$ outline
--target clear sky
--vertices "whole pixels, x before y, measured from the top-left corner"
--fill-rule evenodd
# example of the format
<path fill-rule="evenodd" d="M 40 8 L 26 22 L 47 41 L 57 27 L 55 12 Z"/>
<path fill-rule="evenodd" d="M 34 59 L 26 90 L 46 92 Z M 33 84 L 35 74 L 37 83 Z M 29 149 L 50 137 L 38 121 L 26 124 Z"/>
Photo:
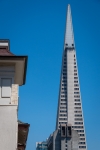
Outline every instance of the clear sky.
<path fill-rule="evenodd" d="M 21 121 L 25 122 L 30 124 L 30 128 L 28 137 L 27 146 L 26 150 L 35 150 L 35 142 L 45 140 L 55 129 L 59 87 L 62 56 L 64 41 L 64 37 L 66 17 L 66 9 L 68 4 L 71 5 L 74 34 L 76 49 L 78 65 L 80 84 L 82 100 L 87 142 L 88 150 L 100 150 L 100 44 L 100 0 L 0 0 L 0 37 L 1 39 L 5 38 L 10 39 L 10 48 L 13 53 L 17 55 L 28 55 L 28 64 L 27 73 L 26 84 L 19 89 L 19 94 L 20 98 L 18 116 Z"/>

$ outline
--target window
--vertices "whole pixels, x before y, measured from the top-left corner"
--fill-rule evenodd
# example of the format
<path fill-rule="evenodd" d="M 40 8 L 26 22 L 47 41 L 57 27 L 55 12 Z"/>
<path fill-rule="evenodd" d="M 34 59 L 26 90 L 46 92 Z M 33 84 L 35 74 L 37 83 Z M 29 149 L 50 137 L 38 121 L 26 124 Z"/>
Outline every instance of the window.
<path fill-rule="evenodd" d="M 85 142 L 79 142 L 79 144 L 85 144 Z"/>
<path fill-rule="evenodd" d="M 67 110 L 60 110 L 60 112 L 67 112 Z"/>
<path fill-rule="evenodd" d="M 81 107 L 73 107 L 76 109 L 81 109 Z"/>
<path fill-rule="evenodd" d="M 73 126 L 73 128 L 83 128 L 83 126 Z"/>
<path fill-rule="evenodd" d="M 79 92 L 74 92 L 74 94 L 79 94 Z"/>
<path fill-rule="evenodd" d="M 77 73 L 74 73 L 74 75 L 77 75 Z"/>
<path fill-rule="evenodd" d="M 80 138 L 80 140 L 85 140 L 85 138 Z"/>
<path fill-rule="evenodd" d="M 82 118 L 75 118 L 76 121 L 82 121 Z"/>
<path fill-rule="evenodd" d="M 75 117 L 82 117 L 82 115 L 80 114 L 75 114 Z"/>
<path fill-rule="evenodd" d="M 74 79 L 78 79 L 78 77 L 74 77 Z"/>
<path fill-rule="evenodd" d="M 75 101 L 79 102 L 80 100 L 81 99 L 76 99 L 73 101 Z"/>
<path fill-rule="evenodd" d="M 76 68 L 74 71 L 75 72 L 77 72 Z"/>
<path fill-rule="evenodd" d="M 73 111 L 76 113 L 82 113 L 82 111 Z"/>
<path fill-rule="evenodd" d="M 3 98 L 7 98 L 11 97 L 11 91 L 12 79 L 10 78 L 1 78 L 1 88 L 2 86 L 1 91 L 1 97 Z"/>
<path fill-rule="evenodd" d="M 78 87 L 78 84 L 75 84 L 73 85 Z"/>
<path fill-rule="evenodd" d="M 86 148 L 86 146 L 79 146 L 79 148 Z"/>
<path fill-rule="evenodd" d="M 66 126 L 61 126 L 61 137 L 65 137 L 66 135 Z"/>
<path fill-rule="evenodd" d="M 74 83 L 78 83 L 77 79 L 75 82 L 74 80 Z"/>
<path fill-rule="evenodd" d="M 81 105 L 81 103 L 75 103 L 75 105 Z"/>
<path fill-rule="evenodd" d="M 84 136 L 84 134 L 80 134 L 80 136 Z"/>
<path fill-rule="evenodd" d="M 84 132 L 84 130 L 77 130 L 77 132 Z"/>
<path fill-rule="evenodd" d="M 63 72 L 66 72 L 68 70 L 64 69 L 63 68 Z"/>
<path fill-rule="evenodd" d="M 80 96 L 78 95 L 74 95 L 75 98 L 80 98 Z"/>
<path fill-rule="evenodd" d="M 75 122 L 75 124 L 83 124 L 83 122 Z"/>
<path fill-rule="evenodd" d="M 79 90 L 79 88 L 74 88 L 74 90 Z"/>

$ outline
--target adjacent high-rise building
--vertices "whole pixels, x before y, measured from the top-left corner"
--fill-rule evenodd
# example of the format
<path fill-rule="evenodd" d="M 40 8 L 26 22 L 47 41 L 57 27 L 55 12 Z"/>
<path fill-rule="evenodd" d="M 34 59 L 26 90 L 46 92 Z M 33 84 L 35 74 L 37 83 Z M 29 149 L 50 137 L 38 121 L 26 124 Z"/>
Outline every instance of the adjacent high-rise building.
<path fill-rule="evenodd" d="M 71 10 L 70 5 L 68 5 L 67 15 L 66 24 L 65 38 L 64 45 L 63 57 L 62 64 L 61 73 L 60 84 L 59 93 L 58 108 L 57 112 L 56 129 L 50 136 L 47 141 L 48 149 L 49 150 L 85 150 L 87 149 L 86 144 L 86 140 L 85 133 L 83 116 L 82 109 L 82 105 L 81 98 L 79 81 L 76 54 L 73 29 L 72 23 Z"/>

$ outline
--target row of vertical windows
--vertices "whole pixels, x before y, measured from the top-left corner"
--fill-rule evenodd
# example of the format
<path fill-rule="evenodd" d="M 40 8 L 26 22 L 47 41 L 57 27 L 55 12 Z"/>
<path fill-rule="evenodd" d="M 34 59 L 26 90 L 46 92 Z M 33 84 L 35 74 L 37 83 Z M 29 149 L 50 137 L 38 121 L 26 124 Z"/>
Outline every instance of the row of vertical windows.
<path fill-rule="evenodd" d="M 76 113 L 82 113 L 82 111 L 73 111 Z"/>
<path fill-rule="evenodd" d="M 79 148 L 86 148 L 86 146 L 79 146 Z"/>
<path fill-rule="evenodd" d="M 77 130 L 77 132 L 84 132 L 84 130 Z"/>
<path fill-rule="evenodd" d="M 67 114 L 60 114 L 60 116 L 67 116 Z"/>
<path fill-rule="evenodd" d="M 74 79 L 78 79 L 78 77 L 74 77 Z"/>
<path fill-rule="evenodd" d="M 79 94 L 79 92 L 74 92 L 74 94 Z"/>
<path fill-rule="evenodd" d="M 76 99 L 73 101 L 79 102 L 80 100 L 81 99 Z"/>
<path fill-rule="evenodd" d="M 66 94 L 66 91 L 61 91 L 61 94 Z"/>
<path fill-rule="evenodd" d="M 62 88 L 62 90 L 66 90 L 66 88 Z"/>
<path fill-rule="evenodd" d="M 77 72 L 76 68 L 75 70 L 74 68 L 74 72 Z"/>
<path fill-rule="evenodd" d="M 61 99 L 61 101 L 66 101 L 66 99 Z"/>
<path fill-rule="evenodd" d="M 76 109 L 81 109 L 81 107 L 73 107 Z"/>
<path fill-rule="evenodd" d="M 67 95 L 61 95 L 61 97 L 66 97 L 67 99 Z"/>
<path fill-rule="evenodd" d="M 79 88 L 74 88 L 74 90 L 79 90 Z"/>
<path fill-rule="evenodd" d="M 82 117 L 82 115 L 80 114 L 75 114 L 75 117 Z"/>
<path fill-rule="evenodd" d="M 77 73 L 74 73 L 74 75 L 77 75 Z"/>
<path fill-rule="evenodd" d="M 62 84 L 62 86 L 67 86 L 67 84 Z"/>
<path fill-rule="evenodd" d="M 60 112 L 67 112 L 67 110 L 60 110 Z"/>
<path fill-rule="evenodd" d="M 65 73 L 63 73 L 63 75 L 68 75 Z"/>
<path fill-rule="evenodd" d="M 66 107 L 59 107 L 62 109 L 66 109 Z"/>
<path fill-rule="evenodd" d="M 79 142 L 79 144 L 87 144 L 84 142 Z"/>
<path fill-rule="evenodd" d="M 66 124 L 68 122 L 59 122 L 59 124 Z"/>
<path fill-rule="evenodd" d="M 75 103 L 75 105 L 81 105 L 81 103 Z"/>
<path fill-rule="evenodd" d="M 80 138 L 80 140 L 85 140 L 85 138 Z"/>
<path fill-rule="evenodd" d="M 80 95 L 74 95 L 75 98 L 80 98 Z"/>
<path fill-rule="evenodd" d="M 59 120 L 67 120 L 67 118 L 59 118 Z"/>
<path fill-rule="evenodd" d="M 73 128 L 83 128 L 83 126 L 73 126 Z"/>
<path fill-rule="evenodd" d="M 84 119 L 80 118 L 75 118 L 76 121 L 82 121 Z"/>
<path fill-rule="evenodd" d="M 83 122 L 75 122 L 75 124 L 83 124 Z"/>
<path fill-rule="evenodd" d="M 79 87 L 79 85 L 78 84 L 74 84 L 75 87 Z"/>
<path fill-rule="evenodd" d="M 80 134 L 80 136 L 84 136 L 84 134 Z"/>
<path fill-rule="evenodd" d="M 59 103 L 62 105 L 66 104 L 66 102 L 64 103 Z"/>

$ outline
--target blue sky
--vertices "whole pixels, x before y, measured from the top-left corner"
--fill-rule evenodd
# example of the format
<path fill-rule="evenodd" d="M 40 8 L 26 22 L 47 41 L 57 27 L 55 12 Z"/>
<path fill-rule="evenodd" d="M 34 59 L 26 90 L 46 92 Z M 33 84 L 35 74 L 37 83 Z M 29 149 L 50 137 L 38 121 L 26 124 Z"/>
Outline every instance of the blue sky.
<path fill-rule="evenodd" d="M 19 104 L 19 119 L 24 122 L 28 122 L 30 125 L 30 129 L 27 144 L 26 150 L 35 150 L 35 142 L 45 140 L 55 129 L 58 98 L 59 85 L 60 81 L 60 72 L 61 68 L 62 56 L 64 41 L 64 37 L 66 17 L 66 9 L 68 4 L 71 4 L 73 26 L 74 30 L 74 36 L 76 48 L 78 67 L 82 100 L 87 142 L 88 150 L 100 150 L 100 44 L 100 0 L 36 0 L 0 0 L 0 37 L 1 39 L 5 38 L 10 39 L 10 48 L 13 53 L 17 55 L 28 55 L 28 63 L 26 83 L 24 86 L 20 87 L 19 92 L 20 99 Z"/>

